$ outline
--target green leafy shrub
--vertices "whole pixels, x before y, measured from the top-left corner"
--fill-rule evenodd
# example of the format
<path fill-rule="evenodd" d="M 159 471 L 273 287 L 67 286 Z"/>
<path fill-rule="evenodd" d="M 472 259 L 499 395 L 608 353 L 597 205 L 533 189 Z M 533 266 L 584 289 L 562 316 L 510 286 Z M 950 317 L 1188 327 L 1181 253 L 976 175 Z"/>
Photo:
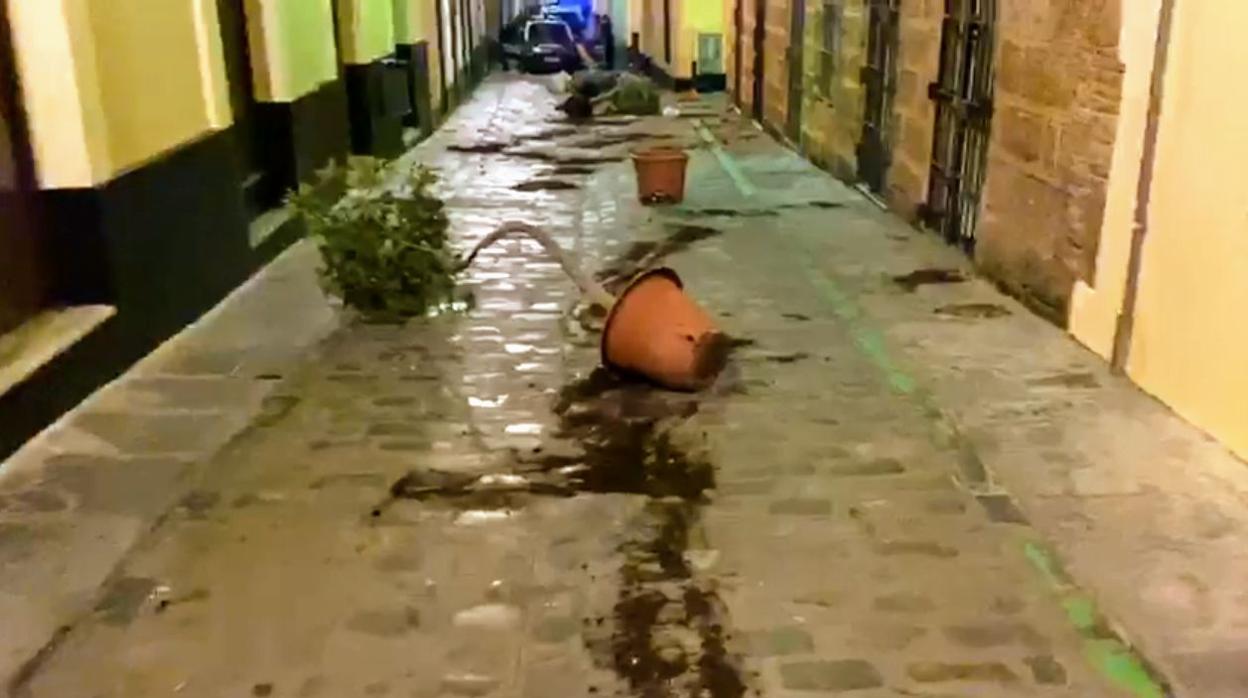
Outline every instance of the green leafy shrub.
<path fill-rule="evenodd" d="M 394 319 L 424 314 L 432 307 L 452 301 L 458 260 L 448 244 L 448 222 L 443 202 L 430 191 L 437 178 L 430 169 L 419 165 L 401 176 L 390 173 L 386 162 L 368 158 L 357 158 L 344 168 L 335 164 L 318 174 L 317 182 L 303 185 L 287 199 L 292 209 L 305 223 L 308 235 L 316 241 L 323 260 L 320 275 L 323 287 L 369 319 Z"/>
<path fill-rule="evenodd" d="M 653 82 L 647 79 L 629 75 L 623 75 L 620 79 L 612 98 L 612 106 L 617 113 L 641 116 L 659 114 L 661 109 L 660 92 Z"/>

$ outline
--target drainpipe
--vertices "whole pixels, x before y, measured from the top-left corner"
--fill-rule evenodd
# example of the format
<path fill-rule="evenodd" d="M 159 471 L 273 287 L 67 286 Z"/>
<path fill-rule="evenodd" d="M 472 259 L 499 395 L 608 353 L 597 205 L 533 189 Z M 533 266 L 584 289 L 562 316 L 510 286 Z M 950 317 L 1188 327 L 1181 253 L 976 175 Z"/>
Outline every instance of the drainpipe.
<path fill-rule="evenodd" d="M 1176 4 L 1178 0 L 1162 0 L 1159 16 L 1156 44 L 1151 80 L 1149 105 L 1140 173 L 1137 185 L 1136 203 L 1123 303 L 1118 318 L 1110 367 L 1116 373 L 1125 373 L 1133 340 L 1139 281 L 1144 246 L 1148 231 L 1149 212 L 1154 175 L 1159 127 L 1164 95 L 1164 86 Z"/>

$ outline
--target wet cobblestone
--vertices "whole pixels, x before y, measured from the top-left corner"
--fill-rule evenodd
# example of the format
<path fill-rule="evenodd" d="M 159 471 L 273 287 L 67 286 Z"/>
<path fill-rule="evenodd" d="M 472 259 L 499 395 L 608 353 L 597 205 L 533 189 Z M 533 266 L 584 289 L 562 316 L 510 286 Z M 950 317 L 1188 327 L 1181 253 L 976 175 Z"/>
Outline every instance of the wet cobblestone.
<path fill-rule="evenodd" d="M 548 128 L 552 98 L 538 81 L 491 79 L 441 132 L 410 155 L 439 168 L 457 243 L 467 249 L 507 217 L 539 222 L 592 270 L 626 276 L 640 264 L 670 263 L 739 345 L 715 388 L 697 396 L 669 395 L 598 374 L 596 340 L 574 317 L 575 293 L 558 268 L 519 240 L 487 250 L 465 280 L 478 301 L 472 311 L 387 327 L 350 321 L 302 365 L 281 367 L 280 399 L 196 477 L 196 491 L 214 494 L 175 511 L 126 561 L 99 617 L 84 619 L 21 689 L 29 696 L 259 695 L 568 696 L 918 695 L 1111 697 L 1118 695 L 1083 662 L 1081 640 L 1021 554 L 1029 533 L 1009 500 L 975 497 L 959 488 L 960 452 L 940 439 L 930 416 L 872 365 L 849 329 L 775 244 L 786 229 L 858 225 L 871 214 L 839 183 L 757 163 L 759 200 L 744 203 L 708 152 L 693 154 L 689 200 L 682 208 L 650 209 L 638 205 L 625 155 L 635 133 L 693 139 L 689 120 L 657 119 L 598 127 L 610 150 L 552 152 L 579 132 L 544 133 L 548 149 L 518 158 L 513 143 Z M 550 164 L 580 167 L 576 189 L 520 191 L 550 176 Z M 156 613 L 150 596 L 157 587 L 174 596 L 205 589 L 207 597 Z M 159 437 L 170 452 L 205 426 L 178 422 Z M 140 421 L 121 430 L 116 447 L 155 438 Z M 945 277 L 907 276 L 915 294 Z M 448 145 L 509 144 L 505 147 L 449 149 Z"/>

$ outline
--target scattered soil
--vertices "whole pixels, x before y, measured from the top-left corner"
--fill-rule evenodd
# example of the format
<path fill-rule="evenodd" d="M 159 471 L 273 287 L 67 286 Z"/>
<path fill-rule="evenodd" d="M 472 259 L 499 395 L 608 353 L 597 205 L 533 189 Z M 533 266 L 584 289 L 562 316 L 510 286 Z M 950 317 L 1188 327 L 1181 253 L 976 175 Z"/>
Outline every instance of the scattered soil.
<path fill-rule="evenodd" d="M 591 168 L 571 165 L 562 165 L 554 168 L 550 173 L 555 176 L 582 176 L 591 175 L 596 171 Z"/>
<path fill-rule="evenodd" d="M 452 152 L 478 154 L 495 154 L 500 153 L 511 145 L 507 142 L 494 142 L 488 141 L 474 144 L 455 144 L 447 146 L 447 150 Z"/>
<path fill-rule="evenodd" d="M 643 140 L 650 140 L 655 141 L 672 139 L 676 137 L 668 134 L 656 134 L 636 132 L 626 132 L 617 134 L 605 135 L 590 139 L 579 141 L 574 141 L 567 143 L 567 147 L 583 149 L 597 149 L 615 146 Z"/>
<path fill-rule="evenodd" d="M 556 165 L 579 166 L 589 166 L 623 162 L 624 158 L 617 156 L 559 156 L 548 152 L 534 151 L 519 151 L 511 150 L 504 153 L 509 156 L 524 159 L 539 161 Z"/>
<path fill-rule="evenodd" d="M 1094 374 L 1086 372 L 1073 372 L 1071 373 L 1063 373 L 1030 380 L 1028 384 L 1039 387 L 1058 387 L 1090 389 L 1100 387 L 1100 383 Z"/>
<path fill-rule="evenodd" d="M 893 277 L 893 282 L 908 292 L 913 292 L 921 286 L 928 285 L 964 283 L 967 278 L 959 271 L 954 269 L 934 268 L 922 268 L 900 276 Z"/>
<path fill-rule="evenodd" d="M 686 250 L 693 244 L 722 234 L 721 230 L 707 226 L 691 225 L 672 226 L 669 236 L 659 241 L 635 241 L 614 261 L 598 272 L 597 277 L 613 294 L 638 273 L 655 265 L 672 254 Z"/>
<path fill-rule="evenodd" d="M 938 315 L 961 318 L 988 319 L 1003 317 L 1011 315 L 1010 311 L 1001 305 L 988 303 L 966 303 L 942 306 L 933 311 Z"/>
<path fill-rule="evenodd" d="M 521 183 L 513 187 L 514 190 L 524 192 L 577 190 L 579 186 L 573 183 L 555 179 L 536 179 Z"/>

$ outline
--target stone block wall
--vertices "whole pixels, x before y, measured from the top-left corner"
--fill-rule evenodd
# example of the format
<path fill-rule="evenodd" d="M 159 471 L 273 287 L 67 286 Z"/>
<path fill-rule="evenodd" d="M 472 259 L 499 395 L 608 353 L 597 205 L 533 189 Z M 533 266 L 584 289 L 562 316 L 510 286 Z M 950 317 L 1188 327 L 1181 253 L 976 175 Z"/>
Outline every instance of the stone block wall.
<path fill-rule="evenodd" d="M 805 67 L 803 81 L 803 109 L 802 140 L 807 157 L 839 178 L 851 181 L 857 179 L 857 146 L 862 134 L 864 106 L 864 90 L 860 74 L 866 61 L 867 37 L 867 12 L 864 0 L 808 0 L 805 30 Z M 837 44 L 833 46 L 825 46 L 825 13 L 839 13 Z M 824 74 L 824 52 L 830 52 L 834 67 L 830 76 Z"/>
<path fill-rule="evenodd" d="M 1078 279 L 1094 283 L 1096 257 L 1118 119 L 1123 69 L 1117 53 L 1123 0 L 1000 0 L 995 89 L 995 110 L 975 260 L 989 276 L 1050 318 L 1064 324 L 1072 288 Z"/>
<path fill-rule="evenodd" d="M 785 133 L 788 114 L 789 88 L 791 5 L 789 0 L 766 0 L 766 31 L 764 51 L 764 121 L 777 133 Z"/>
<path fill-rule="evenodd" d="M 892 145 L 892 160 L 887 179 L 885 196 L 890 206 L 909 219 L 916 220 L 919 207 L 926 201 L 931 162 L 935 107 L 927 92 L 928 86 L 938 78 L 941 29 L 945 0 L 902 0 L 899 9 L 899 36 L 897 86 L 894 98 L 889 139 Z"/>
<path fill-rule="evenodd" d="M 742 4 L 741 39 L 740 44 L 741 54 L 740 67 L 741 71 L 740 94 L 735 97 L 744 114 L 751 114 L 754 104 L 754 85 L 756 77 L 754 72 L 755 50 L 754 41 L 756 10 L 756 4 L 767 0 L 740 0 Z M 729 61 L 727 68 L 729 72 L 728 82 L 731 87 L 736 85 L 735 74 L 735 61 Z"/>

